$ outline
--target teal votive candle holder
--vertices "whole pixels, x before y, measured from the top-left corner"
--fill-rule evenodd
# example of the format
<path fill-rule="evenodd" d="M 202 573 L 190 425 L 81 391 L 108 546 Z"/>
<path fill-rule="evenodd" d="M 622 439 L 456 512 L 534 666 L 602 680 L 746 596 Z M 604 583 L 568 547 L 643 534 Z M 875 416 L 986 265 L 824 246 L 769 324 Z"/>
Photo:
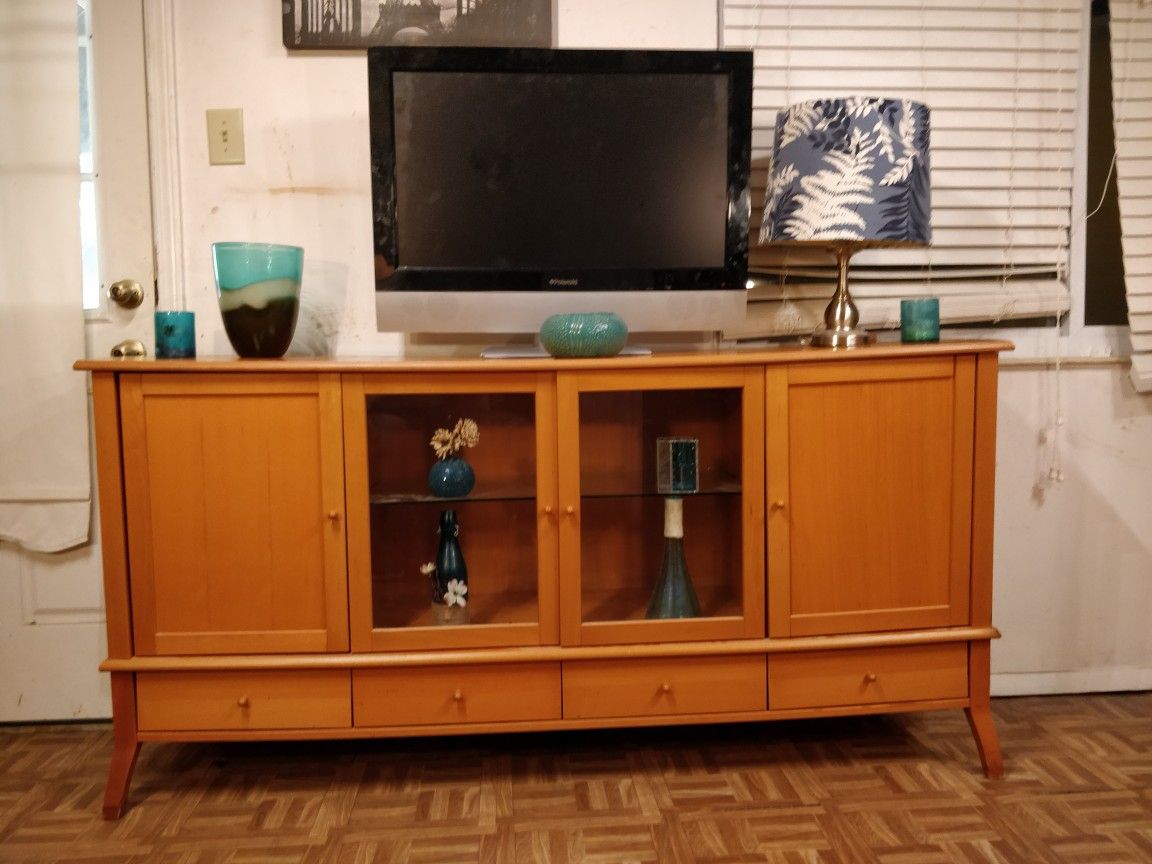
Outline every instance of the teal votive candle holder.
<path fill-rule="evenodd" d="M 940 319 L 939 312 L 939 299 L 935 297 L 921 297 L 900 300 L 901 324 L 901 341 L 907 343 L 938 342 L 939 338 Z"/>
<path fill-rule="evenodd" d="M 159 359 L 192 358 L 196 357 L 195 342 L 195 326 L 194 313 L 190 311 L 163 311 L 157 310 L 154 314 L 155 344 L 155 356 Z"/>

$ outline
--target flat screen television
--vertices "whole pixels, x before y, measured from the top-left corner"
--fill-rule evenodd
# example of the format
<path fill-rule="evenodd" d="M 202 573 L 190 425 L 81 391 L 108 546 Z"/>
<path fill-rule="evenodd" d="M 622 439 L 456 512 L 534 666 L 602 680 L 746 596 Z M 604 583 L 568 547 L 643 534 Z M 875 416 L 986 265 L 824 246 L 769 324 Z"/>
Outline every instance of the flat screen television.
<path fill-rule="evenodd" d="M 752 85 L 751 53 L 728 51 L 510 49 L 462 47 L 381 47 L 368 50 L 369 99 L 377 320 L 379 330 L 436 333 L 534 333 L 549 314 L 570 311 L 616 311 L 634 332 L 719 331 L 741 323 L 746 297 Z"/>

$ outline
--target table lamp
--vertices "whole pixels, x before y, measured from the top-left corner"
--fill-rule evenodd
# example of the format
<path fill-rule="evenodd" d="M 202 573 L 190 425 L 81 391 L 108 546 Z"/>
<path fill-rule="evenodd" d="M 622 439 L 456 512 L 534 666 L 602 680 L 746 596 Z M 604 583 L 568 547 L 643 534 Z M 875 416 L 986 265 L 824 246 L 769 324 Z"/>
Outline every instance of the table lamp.
<path fill-rule="evenodd" d="M 811 345 L 848 348 L 869 343 L 875 337 L 858 327 L 859 313 L 848 289 L 849 257 L 857 250 L 870 247 L 923 246 L 930 243 L 929 109 L 923 104 L 907 100 L 864 97 L 813 100 L 788 107 L 777 115 L 773 153 L 760 240 L 762 244 L 801 244 L 828 248 L 837 256 L 838 274 L 836 291 L 824 314 L 824 327 L 812 334 Z"/>

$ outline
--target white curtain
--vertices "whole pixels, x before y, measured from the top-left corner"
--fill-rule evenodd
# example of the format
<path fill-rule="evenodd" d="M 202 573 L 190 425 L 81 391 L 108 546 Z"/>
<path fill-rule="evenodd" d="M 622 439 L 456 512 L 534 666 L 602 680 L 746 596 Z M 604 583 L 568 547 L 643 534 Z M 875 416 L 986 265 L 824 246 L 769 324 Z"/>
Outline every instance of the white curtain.
<path fill-rule="evenodd" d="M 1152 392 L 1152 3 L 1147 0 L 1110 0 L 1110 34 L 1113 74 L 1113 109 L 1116 145 L 1116 170 L 1126 291 L 1132 346 L 1131 378 L 1139 391 Z"/>
<path fill-rule="evenodd" d="M 56 551 L 87 542 L 90 522 L 90 475 L 85 377 L 70 367 L 84 353 L 79 208 L 79 97 L 77 17 L 75 0 L 0 0 L 0 538 L 37 551 Z"/>
<path fill-rule="evenodd" d="M 950 0 L 820 0 L 723 0 L 721 38 L 724 47 L 755 49 L 753 216 L 750 268 L 757 277 L 749 298 L 748 333 L 749 337 L 810 331 L 817 325 L 835 286 L 835 261 L 824 251 L 756 246 L 776 112 L 787 105 L 816 98 L 865 95 L 915 99 L 931 108 L 932 244 L 926 249 L 867 250 L 852 258 L 852 290 L 865 327 L 897 326 L 901 296 L 939 295 L 945 323 L 1047 317 L 1070 309 L 1067 274 L 1082 0 L 999 0 L 995 3 L 965 4 Z"/>

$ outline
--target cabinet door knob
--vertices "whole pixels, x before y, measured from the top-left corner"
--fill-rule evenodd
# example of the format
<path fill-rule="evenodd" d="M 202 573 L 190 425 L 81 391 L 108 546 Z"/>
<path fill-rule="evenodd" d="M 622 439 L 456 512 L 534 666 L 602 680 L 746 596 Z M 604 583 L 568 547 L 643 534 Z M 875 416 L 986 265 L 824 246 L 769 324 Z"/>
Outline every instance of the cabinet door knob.
<path fill-rule="evenodd" d="M 337 521 L 340 517 L 340 513 L 336 510 L 330 510 L 327 514 L 327 518 L 332 521 Z"/>
<path fill-rule="evenodd" d="M 567 505 L 565 508 L 565 514 L 570 516 L 574 515 L 575 511 L 575 507 L 572 505 Z"/>
<path fill-rule="evenodd" d="M 665 694 L 670 693 L 672 689 L 671 684 L 667 682 L 663 682 L 660 686 L 660 692 Z"/>
<path fill-rule="evenodd" d="M 246 695 L 240 697 L 237 701 L 237 706 L 243 709 L 246 709 L 250 707 L 250 698 Z"/>
<path fill-rule="evenodd" d="M 777 499 L 770 502 L 770 509 L 774 511 L 778 511 L 786 509 L 786 501 L 779 499 Z"/>
<path fill-rule="evenodd" d="M 455 689 L 452 695 L 452 699 L 456 702 L 462 702 L 464 699 L 464 695 L 461 689 Z"/>
<path fill-rule="evenodd" d="M 550 505 L 545 505 L 543 509 L 543 513 L 547 516 L 551 516 L 554 512 L 554 508 Z"/>
<path fill-rule="evenodd" d="M 867 684 L 873 683 L 877 681 L 877 674 L 873 672 L 867 672 L 864 676 L 864 683 Z"/>

